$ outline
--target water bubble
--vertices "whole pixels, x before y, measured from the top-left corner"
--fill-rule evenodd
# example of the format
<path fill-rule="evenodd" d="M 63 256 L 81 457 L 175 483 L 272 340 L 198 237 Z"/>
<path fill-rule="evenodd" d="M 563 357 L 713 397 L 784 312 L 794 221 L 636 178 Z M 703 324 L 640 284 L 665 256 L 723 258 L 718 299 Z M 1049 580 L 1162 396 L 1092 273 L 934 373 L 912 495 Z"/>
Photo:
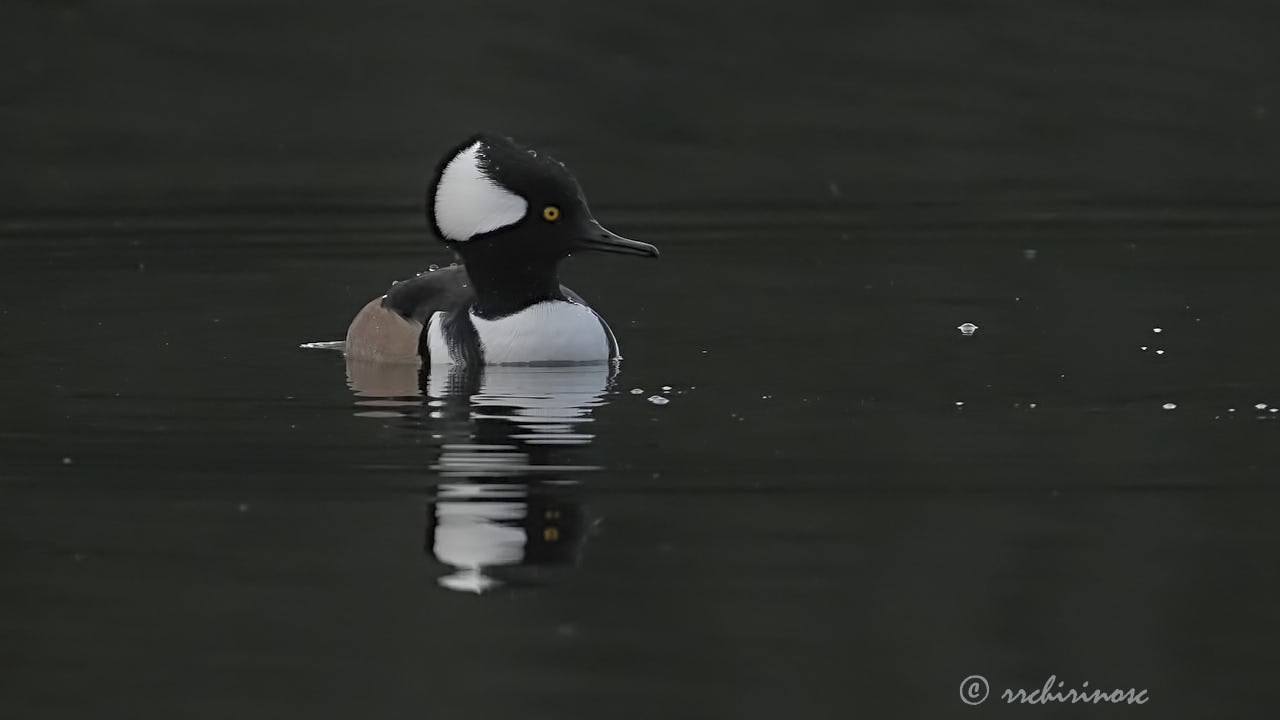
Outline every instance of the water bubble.
<path fill-rule="evenodd" d="M 440 265 L 436 264 L 433 263 L 428 266 L 428 272 L 432 272 L 436 271 L 440 269 Z"/>
<path fill-rule="evenodd" d="M 1037 407 L 1037 403 L 1029 403 L 1029 408 L 1034 409 Z"/>
<path fill-rule="evenodd" d="M 1161 355 L 1165 354 L 1165 350 L 1161 349 L 1157 349 L 1154 354 Z"/>
<path fill-rule="evenodd" d="M 1163 410 L 1173 410 L 1178 406 L 1174 403 L 1170 402 L 1162 405 Z"/>
<path fill-rule="evenodd" d="M 63 457 L 60 462 L 64 465 L 71 465 L 75 461 L 70 457 Z"/>
<path fill-rule="evenodd" d="M 1266 403 L 1259 403 L 1255 405 L 1255 409 L 1260 410 L 1268 409 L 1266 408 L 1268 407 Z"/>
<path fill-rule="evenodd" d="M 669 392 L 672 388 L 672 387 L 668 385 L 664 385 L 660 388 L 665 392 Z"/>
<path fill-rule="evenodd" d="M 630 394 L 637 395 L 641 394 L 643 393 L 643 389 L 638 387 L 630 390 Z"/>
<path fill-rule="evenodd" d="M 956 327 L 961 331 L 964 336 L 971 336 L 979 329 L 977 325 L 969 322 L 966 322 Z"/>
<path fill-rule="evenodd" d="M 658 395 L 653 395 L 648 398 L 648 402 L 657 405 L 664 405 L 669 403 L 669 399 Z"/>
<path fill-rule="evenodd" d="M 1148 346 L 1140 346 L 1140 350 L 1144 351 L 1148 350 Z"/>
<path fill-rule="evenodd" d="M 1027 260 L 1035 260 L 1037 256 L 1037 250 L 1033 249 L 1023 249 L 1023 257 Z"/>
<path fill-rule="evenodd" d="M 957 408 L 962 407 L 966 404 L 965 403 L 964 401 L 956 401 L 955 404 Z"/>
<path fill-rule="evenodd" d="M 1162 328 L 1158 327 L 1155 327 L 1151 330 L 1155 333 L 1160 333 L 1162 332 Z"/>

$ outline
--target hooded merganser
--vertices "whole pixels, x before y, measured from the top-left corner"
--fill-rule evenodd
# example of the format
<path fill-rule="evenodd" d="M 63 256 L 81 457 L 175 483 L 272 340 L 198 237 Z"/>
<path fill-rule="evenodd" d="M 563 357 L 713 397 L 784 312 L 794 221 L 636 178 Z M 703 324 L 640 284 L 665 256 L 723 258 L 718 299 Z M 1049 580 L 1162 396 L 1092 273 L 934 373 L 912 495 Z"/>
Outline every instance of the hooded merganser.
<path fill-rule="evenodd" d="M 348 356 L 370 361 L 461 365 L 607 362 L 619 357 L 617 341 L 605 321 L 576 294 L 558 282 L 558 263 L 575 251 L 594 250 L 657 258 L 655 246 L 618 236 L 602 227 L 592 216 L 578 182 L 562 163 L 503 137 L 483 134 L 472 137 L 445 156 L 435 172 L 427 197 L 427 218 L 436 235 L 463 260 L 463 265 L 435 270 L 393 285 L 384 296 L 367 303 L 350 325 L 344 347 Z"/>

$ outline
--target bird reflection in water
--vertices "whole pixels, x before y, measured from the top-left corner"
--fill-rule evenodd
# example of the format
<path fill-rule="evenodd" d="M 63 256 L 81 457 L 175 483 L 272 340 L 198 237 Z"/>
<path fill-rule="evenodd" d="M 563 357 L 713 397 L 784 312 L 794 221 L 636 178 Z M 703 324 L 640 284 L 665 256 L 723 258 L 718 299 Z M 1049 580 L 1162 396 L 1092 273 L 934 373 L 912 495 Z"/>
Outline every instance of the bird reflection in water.
<path fill-rule="evenodd" d="M 495 366 L 474 370 L 378 365 L 347 359 L 348 379 L 364 415 L 379 417 L 397 416 L 410 419 L 415 430 L 430 433 L 440 452 L 432 468 L 441 478 L 427 512 L 426 552 L 449 569 L 437 582 L 449 590 L 480 593 L 504 586 L 534 585 L 550 582 L 578 564 L 592 523 L 578 495 L 577 472 L 601 469 L 579 458 L 595 437 L 589 430 L 592 411 L 603 404 L 615 369 L 613 365 Z"/>

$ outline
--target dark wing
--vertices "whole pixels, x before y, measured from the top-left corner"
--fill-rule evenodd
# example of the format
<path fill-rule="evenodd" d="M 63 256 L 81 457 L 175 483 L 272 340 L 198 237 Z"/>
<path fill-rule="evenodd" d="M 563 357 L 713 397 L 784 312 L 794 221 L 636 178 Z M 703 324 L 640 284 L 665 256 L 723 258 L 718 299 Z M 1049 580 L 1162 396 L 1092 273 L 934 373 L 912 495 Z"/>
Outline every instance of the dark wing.
<path fill-rule="evenodd" d="M 409 363 L 418 361 L 424 328 L 436 311 L 450 312 L 474 301 L 474 291 L 464 268 L 458 265 L 450 267 L 423 273 L 411 279 L 395 283 L 384 296 L 370 301 L 353 320 L 348 330 L 345 349 L 347 355 L 354 358 L 379 362 Z"/>
<path fill-rule="evenodd" d="M 475 295 L 464 266 L 454 265 L 448 267 L 422 273 L 411 279 L 395 283 L 382 299 L 381 306 L 396 313 L 406 320 L 413 320 L 424 326 L 436 311 L 448 311 L 473 302 Z"/>

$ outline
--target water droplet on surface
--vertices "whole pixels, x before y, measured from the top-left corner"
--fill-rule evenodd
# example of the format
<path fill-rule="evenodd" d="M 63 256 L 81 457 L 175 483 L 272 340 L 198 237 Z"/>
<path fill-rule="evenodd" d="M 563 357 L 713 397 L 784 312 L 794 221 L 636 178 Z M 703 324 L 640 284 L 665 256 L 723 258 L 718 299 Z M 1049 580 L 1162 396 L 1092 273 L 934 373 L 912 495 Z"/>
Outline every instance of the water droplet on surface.
<path fill-rule="evenodd" d="M 1171 410 L 1176 409 L 1177 405 L 1171 402 L 1170 403 L 1166 403 L 1161 406 L 1165 410 Z"/>
<path fill-rule="evenodd" d="M 664 405 L 669 403 L 669 399 L 658 395 L 653 395 L 648 398 L 648 402 L 657 405 Z"/>
<path fill-rule="evenodd" d="M 956 327 L 961 331 L 964 336 L 972 336 L 979 327 L 972 323 L 966 322 Z"/>

